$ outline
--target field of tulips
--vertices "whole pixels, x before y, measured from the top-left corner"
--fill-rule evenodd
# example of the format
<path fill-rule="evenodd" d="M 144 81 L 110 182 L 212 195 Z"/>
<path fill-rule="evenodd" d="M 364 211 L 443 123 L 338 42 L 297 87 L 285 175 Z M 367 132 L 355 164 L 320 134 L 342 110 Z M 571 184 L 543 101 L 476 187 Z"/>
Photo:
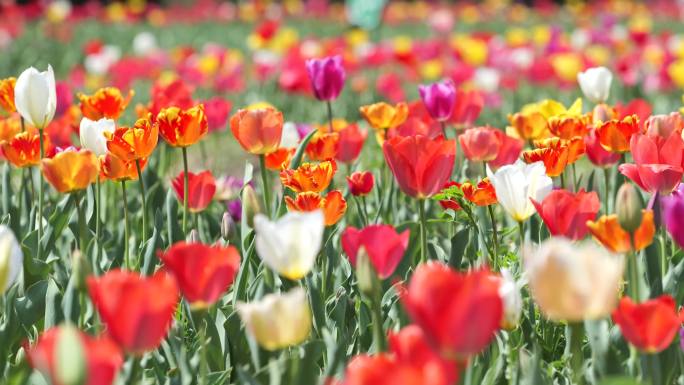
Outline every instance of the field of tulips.
<path fill-rule="evenodd" d="M 443 2 L 364 0 L 202 1 L 159 5 L 136 1 L 72 5 L 68 1 L 0 2 L 0 383 L 48 385 L 170 384 L 325 385 L 586 385 L 684 384 L 684 284 L 684 139 L 684 3 L 671 1 L 533 2 L 528 6 L 501 1 Z"/>

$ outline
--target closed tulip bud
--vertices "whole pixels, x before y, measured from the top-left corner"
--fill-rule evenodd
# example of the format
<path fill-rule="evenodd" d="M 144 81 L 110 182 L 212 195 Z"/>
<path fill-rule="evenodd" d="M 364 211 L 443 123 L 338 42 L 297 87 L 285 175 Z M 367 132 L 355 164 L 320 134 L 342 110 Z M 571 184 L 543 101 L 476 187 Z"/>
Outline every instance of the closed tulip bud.
<path fill-rule="evenodd" d="M 8 226 L 0 225 L 0 294 L 6 292 L 14 283 L 18 277 L 23 265 L 23 254 L 15 236 Z"/>
<path fill-rule="evenodd" d="M 608 99 L 612 78 L 612 72 L 605 67 L 593 67 L 577 74 L 577 79 L 584 96 L 594 103 L 603 103 Z"/>
<path fill-rule="evenodd" d="M 79 330 L 73 326 L 67 325 L 60 327 L 60 331 L 57 337 L 55 349 L 56 362 L 55 369 L 55 377 L 56 383 L 66 385 L 85 385 L 87 369 L 87 363 L 83 346 Z"/>
<path fill-rule="evenodd" d="M 600 122 L 606 122 L 615 118 L 615 111 L 606 104 L 602 103 L 595 106 L 592 113 L 592 121 L 595 125 Z"/>
<path fill-rule="evenodd" d="M 623 229 L 630 233 L 634 233 L 640 226 L 642 222 L 642 212 L 643 204 L 640 195 L 634 186 L 629 183 L 624 183 L 618 190 L 616 201 L 616 211 L 618 218 L 618 222 Z"/>
<path fill-rule="evenodd" d="M 226 241 L 228 241 L 232 235 L 235 224 L 229 212 L 224 212 L 221 222 L 221 234 L 222 238 Z"/>
<path fill-rule="evenodd" d="M 356 268 L 357 284 L 361 292 L 366 295 L 371 295 L 374 289 L 375 283 L 377 279 L 377 275 L 368 255 L 365 249 L 362 247 L 358 252 L 356 259 Z"/>
<path fill-rule="evenodd" d="M 254 189 L 250 185 L 246 185 L 243 189 L 241 200 L 242 202 L 243 216 L 250 227 L 254 227 L 254 219 L 255 215 L 261 213 L 261 209 L 258 198 Z"/>
<path fill-rule="evenodd" d="M 14 92 L 16 109 L 28 124 L 39 129 L 44 129 L 52 121 L 57 107 L 56 89 L 55 78 L 52 68 L 49 64 L 47 71 L 41 72 L 32 67 L 24 70 L 18 78 L 15 85 Z"/>
<path fill-rule="evenodd" d="M 80 250 L 75 250 L 72 254 L 72 274 L 75 280 L 75 286 L 77 290 L 86 290 L 86 277 L 90 276 L 91 270 L 87 261 Z"/>

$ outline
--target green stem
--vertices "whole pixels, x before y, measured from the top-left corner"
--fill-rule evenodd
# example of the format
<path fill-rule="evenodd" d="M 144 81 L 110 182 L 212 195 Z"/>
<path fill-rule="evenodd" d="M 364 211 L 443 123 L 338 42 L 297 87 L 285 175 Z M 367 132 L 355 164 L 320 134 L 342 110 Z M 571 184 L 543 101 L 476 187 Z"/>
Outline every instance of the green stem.
<path fill-rule="evenodd" d="M 447 138 L 446 127 L 446 122 L 444 121 L 440 121 L 440 124 L 441 130 L 445 139 Z"/>
<path fill-rule="evenodd" d="M 498 242 L 498 235 L 496 221 L 492 205 L 488 205 L 487 207 L 491 221 L 492 226 L 493 238 L 493 244 L 494 252 L 492 258 L 494 272 L 498 270 L 498 257 L 499 253 Z"/>
<path fill-rule="evenodd" d="M 132 384 L 139 384 L 143 382 L 143 375 L 141 363 L 141 357 L 135 356 L 132 358 L 130 374 L 127 383 Z"/>
<path fill-rule="evenodd" d="M 101 209 L 102 205 L 101 194 L 101 180 L 98 172 L 96 183 L 96 197 L 95 201 L 96 207 L 95 205 L 96 213 L 96 234 L 97 250 L 96 261 L 100 258 L 102 249 L 101 242 Z"/>
<path fill-rule="evenodd" d="M 605 213 L 609 215 L 611 207 L 610 203 L 612 195 L 610 192 L 610 169 L 606 167 L 606 168 L 603 169 L 604 178 L 605 190 Z"/>
<path fill-rule="evenodd" d="M 561 172 L 560 177 L 561 183 L 561 187 L 564 189 L 566 189 L 566 184 L 565 179 L 564 172 Z"/>
<path fill-rule="evenodd" d="M 187 223 L 188 201 L 188 195 L 189 191 L 188 180 L 189 180 L 188 171 L 187 148 L 182 146 L 182 152 L 184 172 L 184 185 L 183 189 L 184 193 L 183 198 L 183 215 L 182 224 L 183 232 L 187 237 Z"/>
<path fill-rule="evenodd" d="M 377 352 L 381 352 L 386 350 L 386 341 L 383 326 L 383 322 L 381 305 L 381 283 L 376 273 L 374 276 L 373 291 L 371 300 L 372 314 L 373 336 L 376 349 Z"/>
<path fill-rule="evenodd" d="M 85 200 L 85 191 L 82 192 L 78 191 L 74 193 L 73 192 L 76 203 L 78 218 L 79 240 L 78 244 L 79 248 L 85 257 L 86 253 L 86 245 L 87 247 L 86 238 L 86 225 L 84 208 L 82 206 L 83 200 Z"/>
<path fill-rule="evenodd" d="M 147 240 L 147 221 L 146 216 L 147 218 L 146 201 L 146 194 L 145 187 L 143 179 L 142 172 L 140 165 L 140 160 L 136 159 L 135 163 L 140 187 L 141 191 L 142 203 L 142 244 Z"/>
<path fill-rule="evenodd" d="M 202 317 L 201 322 L 199 338 L 200 345 L 200 367 L 199 374 L 200 372 L 199 381 L 199 385 L 207 385 L 207 376 L 208 372 L 207 357 L 208 342 L 207 337 L 207 322 L 205 317 Z"/>
<path fill-rule="evenodd" d="M 38 258 L 41 259 L 43 251 L 42 248 L 43 221 L 44 189 L 43 183 L 42 178 L 38 178 L 39 190 L 38 215 Z M 44 142 L 43 131 L 42 127 L 39 131 L 39 136 L 40 154 L 41 162 L 44 157 Z"/>
<path fill-rule="evenodd" d="M 329 125 L 329 131 L 330 133 L 334 132 L 333 122 L 333 118 L 331 102 L 329 99 L 328 101 L 326 101 L 327 106 L 327 110 Z"/>
<path fill-rule="evenodd" d="M 573 179 L 573 192 L 577 190 L 578 186 L 577 175 L 576 163 L 573 163 L 572 165 Z"/>
<path fill-rule="evenodd" d="M 630 295 L 634 301 L 639 302 L 640 300 L 639 287 L 638 274 L 638 270 L 637 255 L 631 250 L 627 255 L 628 260 L 629 286 L 629 291 Z"/>
<path fill-rule="evenodd" d="M 519 220 L 518 225 L 520 240 L 520 254 L 522 254 L 524 246 L 525 240 L 525 235 L 524 222 Z"/>
<path fill-rule="evenodd" d="M 584 327 L 582 322 L 571 322 L 566 327 L 566 348 L 565 353 L 569 360 L 572 370 L 573 384 L 583 385 L 583 371 L 582 369 L 584 361 L 582 350 L 582 346 L 584 335 Z"/>
<path fill-rule="evenodd" d="M 266 215 L 270 218 L 271 214 L 270 213 L 270 207 L 271 201 L 270 197 L 271 193 L 269 186 L 268 179 L 268 171 L 265 164 L 265 155 L 261 154 L 259 157 L 260 163 L 260 167 L 262 183 L 263 194 L 264 206 Z"/>
<path fill-rule="evenodd" d="M 426 225 L 427 227 L 426 218 L 424 204 L 423 199 L 418 201 L 420 224 L 420 246 L 421 244 L 420 253 L 420 262 L 424 264 L 427 260 L 427 238 Z"/>
<path fill-rule="evenodd" d="M 129 225 L 128 210 L 126 188 L 126 181 L 122 179 L 121 185 L 124 212 L 124 264 L 127 269 L 131 269 L 132 265 L 130 260 L 129 249 Z"/>

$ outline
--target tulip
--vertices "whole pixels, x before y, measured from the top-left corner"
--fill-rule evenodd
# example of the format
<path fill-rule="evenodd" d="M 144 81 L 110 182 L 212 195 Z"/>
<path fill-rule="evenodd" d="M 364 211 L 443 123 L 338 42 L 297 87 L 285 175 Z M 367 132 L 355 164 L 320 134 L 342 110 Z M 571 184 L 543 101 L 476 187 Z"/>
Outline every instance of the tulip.
<path fill-rule="evenodd" d="M 94 338 L 72 326 L 59 326 L 48 329 L 39 336 L 35 344 L 27 349 L 27 355 L 30 365 L 41 372 L 54 385 L 68 384 L 97 385 L 109 385 L 113 383 L 119 370 L 123 364 L 123 357 L 117 346 L 107 337 Z M 72 370 L 77 366 L 81 366 L 78 374 Z M 70 377 L 74 375 L 79 378 Z"/>
<path fill-rule="evenodd" d="M 624 338 L 638 349 L 651 354 L 658 353 L 668 348 L 673 341 L 684 319 L 681 313 L 676 310 L 675 299 L 668 295 L 662 295 L 656 298 L 638 304 L 628 297 L 623 297 L 612 315 L 613 322 L 619 326 Z"/>
<path fill-rule="evenodd" d="M 80 123 L 79 133 L 81 145 L 84 148 L 89 150 L 99 157 L 105 155 L 107 152 L 107 139 L 104 132 L 112 134 L 116 129 L 114 120 L 106 118 L 102 118 L 96 121 L 91 120 L 84 116 Z"/>
<path fill-rule="evenodd" d="M 496 192 L 489 178 L 485 178 L 475 185 L 469 182 L 465 182 L 459 186 L 465 199 L 478 206 L 488 206 L 497 203 L 497 199 Z"/>
<path fill-rule="evenodd" d="M 652 210 L 643 210 L 641 224 L 634 232 L 632 241 L 630 234 L 620 226 L 617 214 L 601 216 L 597 221 L 587 221 L 587 227 L 594 238 L 605 247 L 615 253 L 626 253 L 633 250 L 636 251 L 642 250 L 652 243 L 655 232 L 654 218 Z"/>
<path fill-rule="evenodd" d="M 484 106 L 484 98 L 481 92 L 476 90 L 464 91 L 460 89 L 456 91 L 454 106 L 450 117 L 449 122 L 453 124 L 467 127 L 471 125 L 476 121 Z"/>
<path fill-rule="evenodd" d="M 238 302 L 236 309 L 250 335 L 254 338 L 261 347 L 267 350 L 272 351 L 299 344 L 309 336 L 312 325 L 312 318 L 306 293 L 302 287 L 297 287 L 286 293 L 265 295 L 260 301 L 250 303 Z"/>
<path fill-rule="evenodd" d="M 324 228 L 324 214 L 320 209 L 312 212 L 290 212 L 274 222 L 270 221 L 265 215 L 257 214 L 254 218 L 255 244 L 257 253 L 264 263 L 284 277 L 293 280 L 301 279 L 312 269 L 317 255 L 321 247 Z"/>
<path fill-rule="evenodd" d="M 14 137 L 14 136 L 22 131 L 21 119 L 18 114 L 13 114 L 4 118 L 0 117 L 0 141 L 8 141 Z"/>
<path fill-rule="evenodd" d="M 401 260 L 408 245 L 410 234 L 408 229 L 399 234 L 391 225 L 369 225 L 360 230 L 353 227 L 347 227 L 341 236 L 342 247 L 351 262 L 352 266 L 356 266 L 357 262 L 357 256 L 361 249 L 367 254 L 373 267 L 380 278 L 385 279 L 389 278 L 394 272 Z"/>
<path fill-rule="evenodd" d="M 488 162 L 488 165 L 493 169 L 497 169 L 505 165 L 514 163 L 519 157 L 525 142 L 520 139 L 508 135 L 502 131 L 496 129 L 495 134 L 498 138 L 500 144 L 498 153 L 495 159 Z"/>
<path fill-rule="evenodd" d="M 40 133 L 20 132 L 10 139 L 0 142 L 0 146 L 3 155 L 13 166 L 21 168 L 34 166 L 40 164 L 41 159 L 40 154 Z M 43 134 L 43 142 L 49 144 L 48 134 Z"/>
<path fill-rule="evenodd" d="M 101 177 L 110 180 L 119 182 L 131 180 L 136 180 L 138 177 L 135 161 L 124 161 L 111 153 L 109 152 L 99 158 L 100 173 Z M 147 162 L 146 159 L 141 159 L 140 166 L 143 170 Z"/>
<path fill-rule="evenodd" d="M 6 112 L 10 114 L 16 112 L 15 99 L 15 92 L 16 78 L 12 77 L 7 78 L 0 80 L 0 105 Z"/>
<path fill-rule="evenodd" d="M 630 150 L 630 141 L 633 135 L 637 134 L 640 130 L 637 115 L 631 115 L 620 120 L 614 119 L 595 125 L 596 134 L 602 147 L 608 151 L 616 153 L 623 153 Z"/>
<path fill-rule="evenodd" d="M 121 115 L 128 105 L 131 99 L 134 95 L 134 91 L 130 90 L 128 94 L 125 98 L 119 89 L 114 87 L 99 88 L 93 95 L 78 94 L 80 102 L 80 108 L 82 113 L 85 118 L 95 121 L 102 119 L 106 119 L 117 120 Z"/>
<path fill-rule="evenodd" d="M 188 195 L 187 204 L 190 211 L 196 213 L 205 210 L 211 202 L 216 191 L 216 184 L 213 175 L 207 170 L 196 174 L 191 172 L 188 173 L 188 189 L 187 187 Z M 179 202 L 185 202 L 184 182 L 186 173 L 182 172 L 171 182 Z"/>
<path fill-rule="evenodd" d="M 203 103 L 188 109 L 181 109 L 177 107 L 170 107 L 162 109 L 156 117 L 159 127 L 159 133 L 162 138 L 173 147 L 188 147 L 198 142 L 208 131 L 208 122 Z"/>
<path fill-rule="evenodd" d="M 371 127 L 377 130 L 384 131 L 398 126 L 406 120 L 408 115 L 408 105 L 402 102 L 392 106 L 384 102 L 376 103 L 375 104 L 362 106 L 359 110 L 361 114 Z"/>
<path fill-rule="evenodd" d="M 52 120 L 54 116 L 57 105 L 54 72 L 49 64 L 46 72 L 40 72 L 32 67 L 27 69 L 22 72 L 16 82 L 14 89 L 14 102 L 17 110 L 27 124 L 41 130 L 45 129 Z"/>
<path fill-rule="evenodd" d="M 283 123 L 283 118 L 282 113 L 272 108 L 268 107 L 263 109 L 242 109 L 232 116 L 230 120 L 231 131 L 244 150 L 252 154 L 266 154 L 274 151 L 278 148 L 281 138 Z"/>
<path fill-rule="evenodd" d="M 593 67 L 577 74 L 577 79 L 584 96 L 594 103 L 604 103 L 608 99 L 612 78 L 612 74 L 610 70 L 605 67 Z"/>
<path fill-rule="evenodd" d="M 624 267 L 624 260 L 622 256 L 612 254 L 603 249 L 587 242 L 575 243 L 563 237 L 551 237 L 543 242 L 533 251 L 524 253 L 524 270 L 528 279 L 532 296 L 543 313 L 550 319 L 560 321 L 577 322 L 588 319 L 600 319 L 610 314 L 617 304 Z"/>
<path fill-rule="evenodd" d="M 585 192 L 582 188 L 578 193 L 573 193 L 566 190 L 555 190 L 551 192 L 540 202 L 533 200 L 532 201 L 537 211 L 549 230 L 550 234 L 554 236 L 561 235 L 573 240 L 578 240 L 584 238 L 588 230 L 586 223 L 595 218 L 600 208 L 600 201 L 596 192 Z"/>
<path fill-rule="evenodd" d="M 306 154 L 311 160 L 318 161 L 322 161 L 334 158 L 336 158 L 339 145 L 339 133 L 327 128 L 320 126 L 315 133 L 307 145 L 306 150 Z M 332 126 L 334 127 L 334 122 Z"/>
<path fill-rule="evenodd" d="M 643 221 L 643 203 L 640 195 L 636 188 L 631 183 L 624 183 L 618 190 L 616 200 L 616 209 L 615 209 L 620 227 L 630 233 L 634 233 L 641 225 Z"/>
<path fill-rule="evenodd" d="M 684 119 L 680 112 L 673 112 L 668 115 L 657 115 L 649 116 L 644 123 L 646 134 L 652 137 L 657 136 L 664 138 L 668 138 L 673 133 L 681 135 L 684 128 Z"/>
<path fill-rule="evenodd" d="M 0 225 L 0 294 L 5 292 L 15 283 L 18 278 L 20 273 L 23 269 L 23 252 L 14 234 L 10 228 L 4 225 Z"/>
<path fill-rule="evenodd" d="M 113 154 L 122 160 L 127 161 L 134 161 L 149 157 L 152 153 L 157 144 L 159 128 L 157 124 L 152 124 L 148 118 L 141 118 L 136 121 L 133 127 L 119 127 L 112 133 L 104 132 L 107 139 L 107 149 Z"/>
<path fill-rule="evenodd" d="M 232 106 L 230 102 L 218 96 L 209 99 L 203 102 L 204 108 L 207 120 L 208 128 L 208 132 L 214 132 L 221 131 L 225 128 Z"/>
<path fill-rule="evenodd" d="M 557 138 L 552 138 L 535 141 L 534 144 L 536 148 L 532 150 L 524 151 L 522 155 L 523 159 L 528 163 L 532 163 L 542 161 L 545 166 L 547 175 L 552 177 L 561 176 L 567 165 L 575 162 L 584 152 L 584 143 L 581 137 L 576 137 L 570 140 L 565 140 Z"/>
<path fill-rule="evenodd" d="M 588 134 L 584 138 L 585 150 L 588 158 L 595 166 L 604 167 L 612 166 L 620 160 L 621 154 L 608 151 L 600 144 L 596 129 L 591 129 Z"/>
<path fill-rule="evenodd" d="M 507 165 L 500 168 L 493 174 L 488 168 L 487 174 L 495 190 L 498 201 L 504 210 L 516 221 L 522 222 L 534 214 L 535 210 L 532 200 L 540 202 L 550 193 L 553 188 L 553 182 L 551 178 L 546 175 L 546 170 L 542 162 L 537 162 L 530 164 L 526 164 L 522 161 L 518 161 L 511 165 Z"/>
<path fill-rule="evenodd" d="M 289 168 L 292 158 L 295 153 L 295 148 L 280 148 L 275 151 L 271 153 L 265 155 L 265 167 L 270 170 L 282 171 L 283 170 Z"/>
<path fill-rule="evenodd" d="M 173 274 L 183 295 L 193 308 L 206 308 L 217 302 L 233 282 L 239 269 L 240 255 L 234 246 L 223 247 L 219 246 L 209 246 L 198 243 L 186 243 L 181 241 L 174 244 L 165 252 L 158 254 L 165 267 Z"/>
<path fill-rule="evenodd" d="M 462 209 L 456 198 L 450 198 L 448 199 L 444 199 L 439 201 L 440 205 L 445 211 L 450 209 L 454 211 L 458 211 Z M 450 189 L 456 185 L 460 190 L 461 184 L 453 181 L 447 181 L 444 185 L 442 190 L 446 190 Z"/>
<path fill-rule="evenodd" d="M 671 193 L 679 184 L 684 174 L 682 167 L 684 159 L 684 141 L 679 133 L 674 132 L 666 138 L 641 134 L 633 135 L 630 142 L 630 147 L 634 162 L 622 164 L 618 168 L 621 173 L 630 179 L 642 189 L 650 193 L 658 193 L 664 195 Z"/>
<path fill-rule="evenodd" d="M 432 118 L 440 122 L 445 122 L 450 118 L 455 105 L 456 91 L 453 81 L 449 79 L 447 80 L 427 85 L 419 85 L 418 88 L 421 99 L 430 114 Z"/>
<path fill-rule="evenodd" d="M 497 158 L 501 145 L 499 137 L 496 133 L 496 129 L 486 126 L 484 127 L 478 127 L 467 129 L 463 134 L 459 135 L 459 141 L 465 157 L 472 162 L 486 162 L 491 161 Z"/>
<path fill-rule="evenodd" d="M 511 330 L 517 327 L 521 317 L 523 308 L 523 301 L 520 288 L 520 283 L 516 281 L 511 272 L 506 269 L 501 269 L 501 277 L 495 277 L 495 279 L 499 279 L 499 294 L 503 303 L 503 316 L 501 326 L 504 329 Z"/>
<path fill-rule="evenodd" d="M 306 61 L 306 67 L 309 79 L 316 98 L 322 101 L 331 101 L 336 99 L 344 86 L 346 74 L 342 62 L 342 58 L 339 54 L 335 56 L 327 57 L 320 59 L 310 59 Z"/>
<path fill-rule="evenodd" d="M 52 158 L 46 158 L 41 161 L 41 171 L 46 180 L 60 193 L 69 193 L 86 188 L 95 181 L 99 173 L 99 163 L 97 158 L 90 150 L 78 150 L 71 148 L 58 153 Z"/>
<path fill-rule="evenodd" d="M 178 300 L 178 286 L 174 278 L 164 271 L 159 271 L 150 277 L 142 277 L 136 273 L 115 269 L 99 277 L 88 277 L 87 282 L 89 295 L 105 326 L 108 334 L 122 349 L 129 353 L 139 355 L 157 348 L 167 333 L 172 322 Z"/>
<path fill-rule="evenodd" d="M 347 179 L 349 190 L 352 195 L 361 197 L 365 196 L 369 194 L 373 188 L 374 184 L 374 177 L 372 173 L 368 171 L 357 171 L 346 177 Z"/>
<path fill-rule="evenodd" d="M 347 207 L 347 203 L 343 196 L 339 190 L 332 190 L 324 198 L 319 193 L 311 192 L 304 192 L 297 194 L 296 198 L 286 196 L 284 200 L 289 211 L 309 212 L 318 210 L 322 210 L 324 215 L 324 220 L 325 226 L 331 226 L 337 223 L 345 214 Z"/>
<path fill-rule="evenodd" d="M 553 135 L 565 140 L 569 140 L 579 136 L 581 137 L 587 134 L 589 127 L 588 128 L 589 118 L 585 115 L 564 115 L 550 117 L 547 122 L 548 124 L 549 130 Z"/>
<path fill-rule="evenodd" d="M 348 124 L 346 127 L 339 131 L 339 137 L 337 141 L 337 150 L 335 154 L 335 159 L 338 161 L 351 164 L 359 157 L 367 137 L 367 130 L 360 130 L 357 124 Z"/>
<path fill-rule="evenodd" d="M 464 273 L 453 270 L 441 263 L 429 262 L 417 267 L 401 299 L 410 317 L 423 331 L 431 343 L 443 357 L 454 359 L 467 357 L 479 353 L 491 342 L 500 326 L 503 315 L 503 303 L 499 294 L 500 284 L 491 278 L 491 274 L 485 269 Z"/>
<path fill-rule="evenodd" d="M 303 163 L 296 170 L 289 169 L 281 171 L 280 176 L 282 184 L 297 193 L 304 192 L 320 192 L 326 190 L 330 183 L 337 169 L 335 161 L 331 160 L 316 164 L 308 163 Z"/>
<path fill-rule="evenodd" d="M 409 196 L 420 199 L 428 198 L 439 192 L 450 176 L 454 165 L 456 146 L 455 140 L 447 140 L 441 137 L 433 139 L 420 135 L 406 137 L 395 137 L 388 140 L 383 144 L 383 151 L 385 159 L 402 191 Z"/>
<path fill-rule="evenodd" d="M 670 195 L 663 198 L 661 202 L 662 217 L 665 228 L 672 238 L 680 247 L 684 247 L 684 223 L 681 219 L 684 214 L 684 185 L 680 184 L 678 188 Z"/>
<path fill-rule="evenodd" d="M 246 220 L 248 226 L 253 227 L 254 225 L 254 219 L 257 214 L 261 213 L 261 208 L 255 190 L 250 184 L 246 184 L 242 190 L 241 199 L 237 202 L 241 203 L 242 212 L 241 213 L 240 218 L 244 217 Z"/>

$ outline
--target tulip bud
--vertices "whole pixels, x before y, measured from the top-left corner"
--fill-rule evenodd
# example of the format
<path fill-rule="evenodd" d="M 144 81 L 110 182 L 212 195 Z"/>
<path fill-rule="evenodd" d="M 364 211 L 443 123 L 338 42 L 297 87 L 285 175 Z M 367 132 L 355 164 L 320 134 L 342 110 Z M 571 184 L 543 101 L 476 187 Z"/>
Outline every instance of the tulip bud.
<path fill-rule="evenodd" d="M 621 227 L 629 233 L 633 233 L 638 229 L 642 222 L 642 212 L 643 204 L 640 196 L 635 187 L 629 183 L 624 183 L 618 190 L 616 201 L 616 212 L 618 217 L 618 221 Z"/>
<path fill-rule="evenodd" d="M 361 247 L 357 253 L 356 268 L 357 284 L 361 292 L 366 295 L 372 295 L 374 288 L 374 284 L 377 279 L 376 272 L 364 247 Z"/>
<path fill-rule="evenodd" d="M 608 98 L 612 79 L 612 75 L 611 71 L 604 67 L 593 67 L 577 74 L 577 79 L 583 93 L 588 99 L 594 103 L 604 103 Z"/>
<path fill-rule="evenodd" d="M 610 120 L 614 118 L 615 112 L 612 108 L 603 103 L 602 103 L 595 106 L 592 113 L 592 121 L 594 125 L 596 125 L 601 122 L 605 122 Z"/>
<path fill-rule="evenodd" d="M 55 370 L 55 378 L 59 384 L 70 385 L 84 385 L 86 381 L 87 364 L 82 341 L 77 328 L 68 324 L 60 328 L 55 348 L 56 365 Z"/>
<path fill-rule="evenodd" d="M 6 291 L 13 285 L 22 269 L 23 255 L 16 238 L 11 230 L 6 225 L 0 225 L 0 294 Z"/>
<path fill-rule="evenodd" d="M 243 210 L 243 216 L 247 222 L 250 227 L 254 227 L 254 218 L 256 214 L 261 213 L 261 208 L 255 191 L 251 185 L 246 185 L 243 189 L 241 198 Z"/>
<path fill-rule="evenodd" d="M 200 243 L 199 233 L 198 233 L 197 229 L 192 229 L 189 234 L 188 237 L 188 243 Z"/>
<path fill-rule="evenodd" d="M 229 212 L 224 212 L 221 222 L 221 235 L 224 240 L 227 241 L 229 240 L 235 225 L 231 216 Z"/>
<path fill-rule="evenodd" d="M 77 249 L 72 254 L 72 275 L 75 281 L 75 288 L 80 291 L 86 290 L 86 279 L 91 273 L 91 269 L 83 255 L 81 251 Z"/>

